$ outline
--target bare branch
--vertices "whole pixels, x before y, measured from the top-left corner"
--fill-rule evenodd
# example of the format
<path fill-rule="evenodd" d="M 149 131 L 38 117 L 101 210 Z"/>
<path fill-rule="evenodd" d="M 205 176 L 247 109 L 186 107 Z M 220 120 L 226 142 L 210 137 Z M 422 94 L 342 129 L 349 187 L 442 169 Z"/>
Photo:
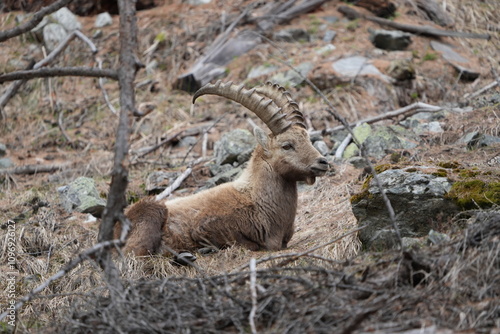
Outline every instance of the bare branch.
<path fill-rule="evenodd" d="M 100 87 L 104 97 L 105 101 L 112 113 L 116 115 L 118 114 L 116 110 L 109 100 L 109 97 L 106 90 L 105 91 L 103 79 L 102 77 L 98 79 L 99 87 Z M 102 69 L 102 61 L 100 58 L 96 58 L 96 61 L 97 59 L 99 69 Z"/>
<path fill-rule="evenodd" d="M 17 167 L 6 169 L 0 169 L 0 175 L 17 174 L 30 174 L 45 173 L 49 173 L 61 170 L 71 165 L 71 163 L 64 163 L 66 164 L 44 165 L 28 165 Z"/>
<path fill-rule="evenodd" d="M 59 0 L 46 7 L 44 7 L 39 11 L 34 14 L 31 20 L 14 28 L 10 29 L 6 31 L 0 32 L 0 43 L 11 38 L 22 34 L 36 27 L 36 25 L 42 21 L 43 17 L 49 14 L 54 12 L 70 3 L 73 0 Z"/>
<path fill-rule="evenodd" d="M 0 76 L 0 84 L 7 81 L 22 80 L 27 80 L 35 78 L 47 77 L 66 76 L 100 77 L 106 77 L 114 80 L 118 80 L 118 75 L 117 71 L 108 69 L 99 69 L 84 67 L 66 67 L 62 68 L 42 68 L 35 70 L 30 70 L 18 71 L 10 73 L 5 74 Z"/>
<path fill-rule="evenodd" d="M 496 80 L 485 86 L 473 93 L 469 94 L 466 94 L 462 97 L 465 99 L 471 99 L 476 97 L 490 89 L 491 89 L 497 86 L 497 85 L 500 86 L 500 77 L 496 79 Z"/>
<path fill-rule="evenodd" d="M 256 278 L 256 262 L 255 258 L 251 258 L 250 261 L 249 265 L 250 269 L 250 286 L 252 306 L 251 311 L 249 315 L 249 321 L 251 328 L 252 334 L 257 334 L 257 332 L 255 324 L 255 317 L 257 309 L 257 301 Z"/>
<path fill-rule="evenodd" d="M 191 174 L 193 167 L 203 161 L 204 161 L 204 158 L 200 158 L 189 164 L 187 169 L 169 186 L 162 192 L 155 197 L 156 200 L 159 201 L 171 195 L 171 193 L 177 189 L 187 177 Z"/>

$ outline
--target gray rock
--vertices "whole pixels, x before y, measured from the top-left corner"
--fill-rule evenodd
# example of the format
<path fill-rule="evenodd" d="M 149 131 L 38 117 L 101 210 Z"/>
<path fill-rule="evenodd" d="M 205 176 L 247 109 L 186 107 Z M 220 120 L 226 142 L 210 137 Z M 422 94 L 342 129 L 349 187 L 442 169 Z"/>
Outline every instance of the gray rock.
<path fill-rule="evenodd" d="M 374 46 L 381 49 L 388 50 L 403 50 L 407 48 L 411 43 L 411 34 L 400 31 L 392 31 L 380 29 L 378 30 L 370 30 L 370 39 Z"/>
<path fill-rule="evenodd" d="M 106 201 L 100 197 L 93 179 L 85 177 L 79 177 L 68 185 L 60 187 L 57 190 L 59 194 L 60 201 L 64 209 L 69 212 L 76 211 L 84 213 L 89 213 L 97 217 L 100 217 L 106 205 Z"/>
<path fill-rule="evenodd" d="M 405 249 L 421 248 L 419 247 L 422 246 L 422 241 L 418 238 L 402 237 L 402 244 Z"/>
<path fill-rule="evenodd" d="M 215 163 L 211 163 L 209 166 L 209 168 L 211 176 L 215 176 L 226 172 L 234 168 L 231 164 L 220 165 Z"/>
<path fill-rule="evenodd" d="M 240 176 L 243 171 L 243 166 L 242 166 L 235 168 L 231 168 L 222 173 L 215 176 L 209 179 L 203 189 L 211 188 L 220 184 L 226 183 L 234 180 L 238 177 Z"/>
<path fill-rule="evenodd" d="M 432 48 L 436 51 L 442 53 L 443 57 L 444 58 L 449 61 L 453 63 L 469 63 L 468 59 L 462 56 L 455 51 L 454 51 L 452 47 L 446 44 L 441 43 L 436 41 L 431 41 L 430 43 Z"/>
<path fill-rule="evenodd" d="M 443 233 L 437 232 L 431 229 L 428 234 L 427 238 L 427 242 L 430 244 L 436 245 L 448 242 L 452 239 L 448 236 L 449 235 Z"/>
<path fill-rule="evenodd" d="M 63 26 L 66 31 L 70 32 L 74 30 L 81 30 L 82 26 L 77 17 L 77 16 L 72 13 L 67 7 L 63 7 L 58 10 L 50 15 L 53 20 Z"/>
<path fill-rule="evenodd" d="M 248 79 L 256 78 L 265 75 L 269 74 L 279 69 L 279 67 L 274 65 L 260 65 L 252 68 L 247 76 Z"/>
<path fill-rule="evenodd" d="M 391 202 L 395 212 L 397 224 L 402 237 L 420 237 L 425 236 L 429 233 L 432 223 L 439 219 L 443 221 L 459 212 L 458 206 L 451 200 L 445 197 L 446 193 L 451 189 L 452 183 L 446 178 L 425 174 L 419 171 L 413 172 L 397 169 L 384 171 L 378 175 L 381 182 L 383 190 Z M 360 226 L 368 224 L 367 228 L 358 233 L 365 249 L 380 250 L 391 248 L 397 244 L 396 236 L 393 230 L 379 189 L 372 179 L 364 193 L 353 196 L 352 201 L 352 210 L 357 219 Z"/>
<path fill-rule="evenodd" d="M 472 150 L 476 148 L 481 147 L 490 146 L 495 144 L 500 143 L 500 137 L 493 136 L 489 135 L 484 135 L 477 131 L 473 131 L 466 134 L 461 138 L 457 142 L 457 144 L 465 144 L 468 149 Z"/>
<path fill-rule="evenodd" d="M 146 183 L 146 191 L 150 194 L 156 194 L 161 192 L 167 188 L 180 174 L 176 172 L 154 171 L 147 176 Z"/>
<path fill-rule="evenodd" d="M 178 146 L 183 147 L 188 147 L 193 146 L 198 142 L 198 138 L 194 136 L 188 136 L 184 137 L 179 141 Z"/>
<path fill-rule="evenodd" d="M 327 145 L 324 141 L 321 140 L 319 141 L 314 142 L 313 146 L 324 156 L 325 156 L 330 153 L 330 150 Z"/>
<path fill-rule="evenodd" d="M 443 133 L 444 131 L 442 127 L 441 126 L 440 122 L 434 121 L 433 122 L 425 123 L 419 123 L 413 130 L 416 134 L 420 135 L 430 133 Z"/>
<path fill-rule="evenodd" d="M 294 87 L 301 84 L 305 80 L 302 78 L 307 77 L 309 72 L 313 69 L 314 65 L 310 62 L 305 62 L 296 66 L 295 68 L 300 74 L 300 75 L 294 70 L 290 70 L 283 72 L 281 72 L 273 76 L 270 80 L 271 81 L 280 85 L 284 87 Z"/>
<path fill-rule="evenodd" d="M 43 29 L 43 40 L 46 47 L 50 52 L 61 42 L 65 39 L 67 35 L 67 31 L 60 24 L 54 23 L 48 23 Z"/>
<path fill-rule="evenodd" d="M 111 25 L 113 21 L 111 15 L 107 12 L 106 12 L 98 14 L 95 21 L 94 27 L 99 28 L 100 28 Z"/>
<path fill-rule="evenodd" d="M 6 155 L 6 153 L 7 149 L 5 144 L 1 143 L 0 144 L 0 157 L 2 157 Z"/>
<path fill-rule="evenodd" d="M 309 42 L 310 40 L 310 36 L 307 32 L 306 30 L 299 28 L 291 28 L 289 29 L 283 29 L 275 33 L 274 32 L 273 38 L 275 41 L 290 42 Z"/>
<path fill-rule="evenodd" d="M 460 80 L 465 81 L 473 81 L 477 79 L 480 75 L 480 73 L 479 72 L 469 68 L 460 65 L 455 63 L 451 63 L 451 64 L 455 69 L 458 72 Z"/>
<path fill-rule="evenodd" d="M 359 169 L 363 169 L 366 167 L 368 167 L 368 163 L 367 162 L 364 158 L 359 156 L 355 156 L 348 159 L 347 162 L 354 166 L 354 167 Z"/>
<path fill-rule="evenodd" d="M 337 32 L 332 30 L 326 30 L 323 38 L 323 42 L 327 43 L 331 43 L 333 41 L 337 34 Z"/>
<path fill-rule="evenodd" d="M 381 126 L 373 129 L 367 124 L 362 127 L 357 127 L 354 132 L 356 136 L 364 148 L 367 155 L 376 159 L 380 159 L 387 155 L 391 150 L 398 149 L 411 149 L 416 147 L 418 139 L 414 133 L 405 129 L 400 126 Z M 344 160 L 359 155 L 359 148 L 352 142 L 346 149 L 343 156 Z M 357 130 L 360 134 L 356 133 Z"/>
<path fill-rule="evenodd" d="M 238 156 L 241 154 L 248 154 L 248 151 L 254 149 L 256 145 L 255 139 L 251 133 L 247 130 L 241 129 L 237 129 L 230 132 L 224 134 L 220 140 L 214 144 L 214 153 L 216 161 L 216 164 L 220 165 L 225 164 L 231 164 L 234 162 L 238 161 Z"/>
<path fill-rule="evenodd" d="M 10 158 L 6 157 L 4 158 L 0 158 L 0 169 L 13 167 L 14 165 L 14 164 Z"/>
<path fill-rule="evenodd" d="M 335 16 L 326 16 L 321 18 L 324 18 L 322 19 L 329 23 L 335 23 L 339 21 L 339 18 Z"/>
<path fill-rule="evenodd" d="M 374 76 L 378 78 L 387 83 L 390 83 L 393 79 L 381 73 L 374 65 L 370 64 L 369 59 L 365 57 L 359 56 L 350 57 L 341 59 L 337 61 L 332 64 L 332 68 L 340 75 L 348 78 L 352 78 L 362 76 Z"/>

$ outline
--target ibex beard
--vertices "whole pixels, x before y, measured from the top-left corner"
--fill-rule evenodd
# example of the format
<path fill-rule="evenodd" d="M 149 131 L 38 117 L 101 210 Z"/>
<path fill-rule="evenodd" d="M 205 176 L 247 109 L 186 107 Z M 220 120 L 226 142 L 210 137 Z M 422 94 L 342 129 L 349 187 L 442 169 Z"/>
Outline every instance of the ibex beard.
<path fill-rule="evenodd" d="M 309 138 L 302 114 L 297 105 L 283 87 L 270 83 L 264 86 L 248 90 L 241 86 L 234 85 L 230 82 L 224 84 L 219 81 L 215 84 L 208 84 L 195 93 L 193 103 L 200 95 L 213 94 L 225 97 L 240 103 L 256 114 L 271 129 L 271 134 L 267 134 L 257 126 L 253 131 L 258 144 L 252 155 L 247 167 L 240 177 L 234 181 L 182 198 L 161 202 L 148 198 L 133 205 L 125 212 L 132 225 L 124 250 L 136 255 L 159 254 L 169 254 L 171 249 L 178 251 L 189 251 L 206 247 L 221 248 L 237 244 L 252 250 L 278 250 L 286 248 L 294 232 L 294 223 L 297 206 L 297 182 L 302 181 L 312 185 L 316 178 L 325 174 L 329 168 L 327 160 L 313 146 Z M 115 236 L 119 235 L 121 229 L 119 225 L 115 229 Z"/>

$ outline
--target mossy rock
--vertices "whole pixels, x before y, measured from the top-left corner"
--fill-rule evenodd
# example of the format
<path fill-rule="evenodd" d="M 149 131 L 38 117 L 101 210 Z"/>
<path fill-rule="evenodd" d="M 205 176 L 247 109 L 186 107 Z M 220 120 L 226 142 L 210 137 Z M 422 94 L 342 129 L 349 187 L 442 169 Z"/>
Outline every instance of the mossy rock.
<path fill-rule="evenodd" d="M 477 208 L 485 209 L 493 206 L 494 205 L 500 205 L 500 182 L 494 182 L 488 183 L 478 179 L 472 179 L 474 180 L 458 181 L 453 183 L 452 187 L 446 196 L 451 199 L 463 209 L 467 210 L 470 209 L 479 209 Z"/>

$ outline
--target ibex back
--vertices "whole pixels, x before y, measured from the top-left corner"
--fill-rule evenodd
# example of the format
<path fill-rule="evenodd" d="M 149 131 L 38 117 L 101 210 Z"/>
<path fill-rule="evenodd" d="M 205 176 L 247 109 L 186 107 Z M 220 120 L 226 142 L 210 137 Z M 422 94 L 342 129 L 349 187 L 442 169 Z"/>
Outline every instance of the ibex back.
<path fill-rule="evenodd" d="M 329 167 L 328 161 L 311 145 L 302 114 L 297 105 L 283 87 L 268 82 L 265 86 L 248 90 L 241 86 L 234 85 L 230 82 L 224 84 L 219 81 L 215 84 L 208 84 L 196 92 L 193 98 L 193 103 L 200 96 L 207 94 L 219 95 L 240 103 L 258 116 L 272 132 L 268 136 L 260 127 L 253 130 L 258 143 L 246 169 L 239 178 L 234 181 L 186 197 L 164 202 L 157 202 L 152 199 L 143 200 L 133 205 L 126 213 L 132 224 L 131 232 L 124 250 L 140 255 L 159 253 L 168 253 L 169 248 L 177 251 L 198 249 L 206 246 L 218 248 L 238 244 L 252 250 L 266 249 L 273 250 L 285 249 L 294 232 L 294 223 L 297 205 L 297 181 L 303 181 L 313 185 L 316 177 L 324 175 Z M 115 231 L 117 236 L 121 230 L 119 226 Z"/>

